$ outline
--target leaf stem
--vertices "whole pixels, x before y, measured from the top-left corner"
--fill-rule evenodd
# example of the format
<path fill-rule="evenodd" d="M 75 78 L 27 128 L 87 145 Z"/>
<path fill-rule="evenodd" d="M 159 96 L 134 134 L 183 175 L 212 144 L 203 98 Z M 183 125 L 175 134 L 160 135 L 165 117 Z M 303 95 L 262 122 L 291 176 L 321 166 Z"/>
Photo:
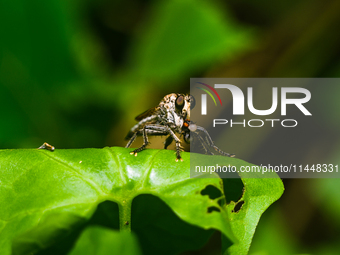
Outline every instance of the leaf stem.
<path fill-rule="evenodd" d="M 121 202 L 123 203 L 119 203 L 119 213 L 120 231 L 132 232 L 131 231 L 131 209 L 132 199 L 128 198 L 130 199 L 125 199 Z"/>

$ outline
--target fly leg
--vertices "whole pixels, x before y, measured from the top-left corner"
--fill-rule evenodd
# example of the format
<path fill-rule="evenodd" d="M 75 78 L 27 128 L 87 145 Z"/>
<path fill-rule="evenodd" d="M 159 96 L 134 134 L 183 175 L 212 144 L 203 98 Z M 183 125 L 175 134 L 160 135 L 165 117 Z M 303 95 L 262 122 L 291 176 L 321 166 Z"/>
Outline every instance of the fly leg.
<path fill-rule="evenodd" d="M 211 147 L 216 151 L 222 155 L 230 157 L 234 157 L 236 155 L 234 154 L 230 154 L 223 151 L 216 146 L 212 140 L 209 134 L 203 127 L 197 126 L 197 130 L 198 130 L 204 133 L 205 139 L 206 144 Z M 199 134 L 197 135 L 202 138 Z"/>
<path fill-rule="evenodd" d="M 208 154 L 212 155 L 214 154 L 210 151 L 208 146 L 210 146 L 205 142 L 207 141 L 204 141 L 203 137 L 197 133 L 192 132 L 194 133 L 193 134 L 197 137 L 201 144 L 206 154 Z"/>
<path fill-rule="evenodd" d="M 132 136 L 129 141 L 125 147 L 125 148 L 129 148 L 136 138 L 138 133 L 139 132 L 135 132 Z"/>
<path fill-rule="evenodd" d="M 145 148 L 149 143 L 146 130 L 146 126 L 145 125 L 142 131 L 143 137 L 143 145 L 140 147 L 129 153 L 132 155 L 137 156 L 137 153 L 145 149 Z M 137 134 L 137 132 L 136 132 L 131 139 L 129 142 L 128 145 L 132 143 L 135 138 L 136 138 Z M 131 143 L 130 142 L 131 140 L 133 141 Z M 133 140 L 132 139 L 132 138 L 134 138 Z"/>
<path fill-rule="evenodd" d="M 173 140 L 175 140 L 176 144 L 176 162 L 180 160 L 183 161 L 180 155 L 181 149 L 182 151 L 181 143 L 180 139 L 176 136 L 175 132 L 168 126 L 160 125 L 153 124 L 144 126 L 142 130 L 139 130 L 134 133 L 131 138 L 126 147 L 129 147 L 136 138 L 138 134 L 139 136 L 142 131 L 143 139 L 143 145 L 140 147 L 131 152 L 130 154 L 133 155 L 137 156 L 137 153 L 145 149 L 145 148 L 149 143 L 147 134 L 156 136 L 161 135 L 170 135 L 166 140 L 165 144 L 165 148 L 166 148 L 170 145 Z"/>
<path fill-rule="evenodd" d="M 176 162 L 180 161 L 184 161 L 183 160 L 180 155 L 181 149 L 182 151 L 181 142 L 179 138 L 178 138 L 174 132 L 169 126 L 168 129 L 169 134 L 170 132 L 170 137 L 171 137 L 175 140 L 176 144 Z"/>
<path fill-rule="evenodd" d="M 142 134 L 143 136 L 143 145 L 140 147 L 129 153 L 132 155 L 138 156 L 137 155 L 137 153 L 145 149 L 148 144 L 149 144 L 148 135 L 158 136 L 161 135 L 168 135 L 168 132 L 166 127 L 158 125 L 147 125 L 140 129 L 133 134 L 130 140 L 126 146 L 127 149 L 130 145 L 131 145 L 138 135 Z"/>
<path fill-rule="evenodd" d="M 133 133 L 132 133 L 131 137 L 129 141 L 125 147 L 125 148 L 129 148 L 131 145 L 135 140 L 137 136 L 141 134 L 141 130 L 137 131 Z M 169 133 L 166 133 L 155 130 L 147 129 L 146 127 L 145 132 L 146 130 L 146 134 L 157 136 L 160 135 L 166 135 Z M 144 127 L 142 130 L 142 135 L 143 133 L 143 131 Z"/>

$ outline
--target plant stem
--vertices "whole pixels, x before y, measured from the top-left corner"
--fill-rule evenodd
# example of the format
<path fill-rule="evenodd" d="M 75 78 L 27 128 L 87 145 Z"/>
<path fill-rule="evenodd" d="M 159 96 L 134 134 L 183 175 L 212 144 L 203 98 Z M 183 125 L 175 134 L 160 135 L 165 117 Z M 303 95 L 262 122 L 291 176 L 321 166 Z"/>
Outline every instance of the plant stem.
<path fill-rule="evenodd" d="M 119 215 L 120 227 L 120 231 L 132 232 L 131 231 L 131 208 L 132 200 L 128 199 L 124 199 L 122 203 L 119 203 Z"/>

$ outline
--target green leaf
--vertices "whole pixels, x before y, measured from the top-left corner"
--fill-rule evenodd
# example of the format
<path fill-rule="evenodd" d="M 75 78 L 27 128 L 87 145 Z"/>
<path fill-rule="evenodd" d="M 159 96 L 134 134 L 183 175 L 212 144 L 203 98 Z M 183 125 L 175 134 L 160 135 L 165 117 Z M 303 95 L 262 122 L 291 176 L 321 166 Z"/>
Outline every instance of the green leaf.
<path fill-rule="evenodd" d="M 184 162 L 175 162 L 175 156 L 172 151 L 162 150 L 146 150 L 136 157 L 129 154 L 130 149 L 120 148 L 105 148 L 103 149 L 55 150 L 54 152 L 43 150 L 0 150 L 1 168 L 1 175 L 0 220 L 1 224 L 0 243 L 0 254 L 9 254 L 12 246 L 16 254 L 23 254 L 40 250 L 52 245 L 57 236 L 66 235 L 89 219 L 99 204 L 106 200 L 116 202 L 120 210 L 120 223 L 123 230 L 126 222 L 130 221 L 131 205 L 132 199 L 142 194 L 150 194 L 159 198 L 167 204 L 181 220 L 204 229 L 214 228 L 220 231 L 230 239 L 235 240 L 225 216 L 226 212 L 216 213 L 207 213 L 207 207 L 218 203 L 199 193 L 209 184 L 221 190 L 223 185 L 218 178 L 210 179 L 190 179 L 189 164 L 189 153 L 183 153 Z M 177 249 L 182 250 L 183 246 Z"/>
<path fill-rule="evenodd" d="M 128 153 L 132 150 L 117 147 L 98 149 L 77 149 L 69 150 L 57 149 L 53 151 L 32 149 L 20 150 L 0 150 L 1 169 L 0 174 L 0 254 L 21 254 L 34 253 L 45 250 L 45 254 L 51 254 L 47 248 L 68 238 L 71 246 L 77 235 L 70 241 L 71 234 L 82 229 L 87 224 L 95 224 L 117 229 L 119 224 L 121 231 L 129 232 L 131 228 L 137 234 L 143 253 L 152 254 L 172 254 L 187 250 L 193 250 L 202 247 L 214 230 L 220 231 L 228 242 L 243 245 L 244 239 L 250 242 L 253 232 L 242 235 L 242 224 L 251 224 L 251 231 L 255 229 L 258 219 L 267 206 L 278 197 L 272 195 L 283 191 L 275 191 L 279 186 L 280 180 L 268 181 L 261 179 L 244 179 L 245 192 L 243 198 L 245 202 L 238 214 L 230 213 L 232 204 L 227 206 L 219 203 L 225 197 L 221 178 L 190 178 L 190 153 L 182 153 L 183 162 L 175 162 L 175 153 L 169 150 L 145 150 L 134 157 Z M 222 163 L 249 164 L 240 160 L 213 155 Z M 212 156 L 200 155 L 202 159 L 211 160 Z M 274 189 L 268 197 L 262 194 Z M 197 177 L 206 177 L 203 173 Z M 219 177 L 215 174 L 208 177 Z M 115 219 L 119 216 L 119 223 Z"/>
<path fill-rule="evenodd" d="M 97 255 L 117 254 L 124 255 L 140 255 L 141 253 L 138 247 L 138 242 L 135 235 L 132 233 L 112 231 L 112 230 L 101 227 L 90 227 L 84 230 L 77 243 L 75 247 L 71 252 L 70 255 L 82 255 L 86 254 Z"/>
<path fill-rule="evenodd" d="M 237 169 L 238 173 L 241 178 L 242 184 L 240 184 L 240 179 L 230 177 L 236 175 L 232 174 L 224 175 L 230 179 L 223 179 L 224 185 L 224 192 L 227 203 L 224 206 L 228 213 L 228 220 L 231 225 L 233 233 L 239 242 L 232 244 L 227 240 L 223 240 L 223 248 L 224 254 L 240 255 L 248 253 L 257 225 L 261 216 L 270 205 L 281 197 L 284 189 L 282 182 L 278 175 L 274 172 L 264 171 L 259 167 L 239 159 L 220 156 L 210 156 L 192 153 L 191 156 L 191 162 L 195 169 L 196 166 L 206 166 L 231 166 Z M 193 170 L 193 174 L 200 172 Z M 222 171 L 221 175 L 225 174 Z"/>
<path fill-rule="evenodd" d="M 226 206 L 231 213 L 229 218 L 233 232 L 236 236 L 239 242 L 228 248 L 225 254 L 233 254 L 237 255 L 248 254 L 252 239 L 261 216 L 270 205 L 281 197 L 284 190 L 283 184 L 280 178 L 274 173 L 268 173 L 264 174 L 258 173 L 240 173 L 244 187 L 243 194 L 240 200 L 236 202 L 233 201 Z M 241 166 L 251 166 L 253 165 L 240 160 L 239 160 L 233 163 L 239 170 Z"/>
<path fill-rule="evenodd" d="M 171 0 L 169 1 L 160 1 L 151 13 L 149 21 L 141 30 L 139 43 L 135 45 L 133 62 L 142 77 L 165 78 L 173 78 L 189 71 L 196 71 L 200 68 L 205 67 L 213 62 L 222 58 L 225 61 L 236 55 L 240 51 L 250 47 L 253 40 L 249 30 L 236 23 L 228 12 L 222 12 L 215 4 L 208 1 L 180 0 Z"/>

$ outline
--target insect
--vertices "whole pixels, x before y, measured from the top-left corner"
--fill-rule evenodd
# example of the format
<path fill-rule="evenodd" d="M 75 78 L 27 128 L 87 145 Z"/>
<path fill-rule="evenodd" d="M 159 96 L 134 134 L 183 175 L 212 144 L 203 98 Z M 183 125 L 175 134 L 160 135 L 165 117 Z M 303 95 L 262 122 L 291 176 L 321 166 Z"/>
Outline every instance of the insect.
<path fill-rule="evenodd" d="M 37 149 L 45 149 L 50 151 L 54 151 L 55 149 L 55 147 L 45 142 Z"/>
<path fill-rule="evenodd" d="M 137 116 L 134 120 L 139 121 L 136 125 L 132 127 L 125 139 L 130 139 L 126 146 L 127 149 L 133 143 L 137 136 L 143 135 L 143 145 L 135 150 L 130 152 L 131 155 L 137 156 L 138 153 L 144 150 L 149 143 L 148 135 L 157 136 L 168 136 L 164 143 L 164 149 L 166 149 L 174 140 L 176 144 L 176 162 L 180 160 L 183 161 L 180 154 L 183 149 L 181 145 L 181 141 L 180 137 L 183 137 L 184 141 L 189 144 L 191 139 L 197 139 L 202 145 L 205 153 L 213 155 L 212 149 L 222 155 L 232 157 L 235 155 L 224 152 L 215 145 L 207 131 L 202 127 L 195 125 L 190 119 L 190 112 L 195 106 L 195 101 L 194 96 L 182 94 L 172 93 L 167 95 L 160 101 L 159 105 L 148 110 Z"/>

